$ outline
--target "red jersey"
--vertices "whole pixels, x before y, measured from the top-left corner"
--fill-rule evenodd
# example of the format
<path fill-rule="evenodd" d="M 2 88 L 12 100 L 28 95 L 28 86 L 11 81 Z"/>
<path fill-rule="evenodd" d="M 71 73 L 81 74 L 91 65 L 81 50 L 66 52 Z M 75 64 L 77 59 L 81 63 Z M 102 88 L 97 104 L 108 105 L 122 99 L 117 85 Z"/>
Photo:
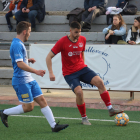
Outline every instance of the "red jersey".
<path fill-rule="evenodd" d="M 86 39 L 84 36 L 80 36 L 77 42 L 73 42 L 69 40 L 68 36 L 65 36 L 63 37 L 59 40 L 57 42 L 53 48 L 51 50 L 55 55 L 60 52 L 61 52 L 62 62 L 62 66 L 63 76 L 69 75 L 82 69 L 85 67 L 86 67 L 88 66 L 84 64 L 84 61 L 82 56 L 82 52 L 85 51 Z"/>

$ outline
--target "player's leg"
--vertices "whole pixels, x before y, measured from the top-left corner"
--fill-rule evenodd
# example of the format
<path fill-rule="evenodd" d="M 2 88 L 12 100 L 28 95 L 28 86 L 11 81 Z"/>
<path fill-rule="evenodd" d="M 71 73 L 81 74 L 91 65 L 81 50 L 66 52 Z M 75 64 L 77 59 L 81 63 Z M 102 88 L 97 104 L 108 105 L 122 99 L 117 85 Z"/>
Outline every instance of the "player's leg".
<path fill-rule="evenodd" d="M 115 116 L 113 115 L 124 112 L 121 110 L 117 110 L 113 109 L 110 99 L 110 97 L 109 93 L 106 89 L 102 80 L 99 76 L 96 76 L 92 78 L 91 83 L 91 84 L 96 86 L 98 89 L 101 97 L 107 107 L 109 111 L 109 115 L 111 116 Z"/>
<path fill-rule="evenodd" d="M 85 67 L 85 71 L 86 73 L 81 75 L 80 78 L 81 81 L 88 84 L 95 85 L 98 89 L 101 97 L 107 107 L 109 111 L 109 115 L 111 116 L 115 116 L 113 115 L 123 112 L 122 110 L 114 110 L 112 107 L 109 94 L 105 87 L 103 82 L 101 78 L 99 76 L 98 77 L 96 73 L 87 67 L 86 69 Z"/>
<path fill-rule="evenodd" d="M 46 101 L 38 84 L 36 81 L 33 81 L 32 84 L 33 85 L 32 88 L 32 92 L 34 99 L 40 106 L 42 114 L 44 115 L 51 127 L 53 132 L 57 132 L 66 128 L 67 126 L 68 128 L 68 124 L 60 125 L 57 123 L 55 121 L 52 111 L 49 106 L 48 106 Z"/>
<path fill-rule="evenodd" d="M 81 87 L 80 80 L 80 79 L 76 77 L 78 77 L 76 73 L 73 73 L 75 74 L 68 75 L 64 77 L 66 81 L 70 87 L 73 92 L 74 92 L 76 96 L 76 100 L 77 106 L 82 118 L 82 123 L 85 125 L 91 125 L 91 124 L 88 120 L 86 113 L 86 109 L 84 100 L 83 96 L 83 92 Z"/>
<path fill-rule="evenodd" d="M 22 104 L 8 109 L 1 110 L 0 113 L 1 119 L 3 123 L 7 128 L 8 126 L 8 121 L 7 119 L 9 115 L 16 115 L 31 111 L 32 111 L 34 107 L 33 98 L 31 91 L 31 86 L 28 82 L 27 84 L 19 85 L 17 85 L 13 86 L 15 90 L 19 100 Z"/>
<path fill-rule="evenodd" d="M 77 106 L 82 118 L 82 124 L 87 125 L 91 125 L 91 124 L 88 120 L 88 118 L 86 114 L 86 108 L 83 96 L 83 91 L 80 85 L 74 88 L 74 92 L 76 95 L 76 100 Z M 75 83 L 74 81 L 73 83 Z"/>
<path fill-rule="evenodd" d="M 8 126 L 8 116 L 11 115 L 17 115 L 32 111 L 34 107 L 34 103 L 33 102 L 31 103 L 24 104 L 26 103 L 24 103 L 14 107 L 8 109 L 0 110 L 0 113 L 1 119 L 3 123 L 7 128 Z"/>

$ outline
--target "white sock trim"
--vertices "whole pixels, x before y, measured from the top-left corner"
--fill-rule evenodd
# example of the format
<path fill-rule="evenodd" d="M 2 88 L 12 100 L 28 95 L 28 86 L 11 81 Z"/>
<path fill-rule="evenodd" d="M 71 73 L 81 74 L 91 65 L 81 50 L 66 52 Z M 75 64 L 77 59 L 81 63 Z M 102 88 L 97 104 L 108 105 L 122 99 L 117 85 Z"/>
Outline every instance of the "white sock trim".
<path fill-rule="evenodd" d="M 106 109 L 110 110 L 112 107 L 112 105 L 110 105 L 106 107 L 108 108 Z"/>
<path fill-rule="evenodd" d="M 81 118 L 86 118 L 87 116 L 83 117 Z"/>

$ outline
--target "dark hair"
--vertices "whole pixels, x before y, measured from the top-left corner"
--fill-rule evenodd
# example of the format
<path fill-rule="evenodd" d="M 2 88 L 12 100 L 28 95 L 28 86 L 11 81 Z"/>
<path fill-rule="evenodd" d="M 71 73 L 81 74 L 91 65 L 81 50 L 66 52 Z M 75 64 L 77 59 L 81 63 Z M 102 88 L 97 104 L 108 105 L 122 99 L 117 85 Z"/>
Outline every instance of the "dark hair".
<path fill-rule="evenodd" d="M 113 17 L 117 17 L 120 21 L 119 25 L 117 26 L 116 26 L 112 24 L 112 30 L 118 29 L 119 30 L 121 26 L 124 26 L 125 28 L 126 25 L 121 15 L 122 14 L 116 14 L 118 15 L 114 15 Z"/>
<path fill-rule="evenodd" d="M 29 28 L 30 26 L 31 28 L 31 23 L 24 21 L 20 21 L 22 22 L 19 22 L 16 28 L 17 33 L 18 35 L 22 33 L 24 30 L 28 30 Z"/>
<path fill-rule="evenodd" d="M 135 20 L 137 20 L 140 24 L 140 16 L 138 17 L 136 17 Z"/>
<path fill-rule="evenodd" d="M 75 29 L 75 28 L 80 29 L 81 29 L 81 27 L 80 23 L 76 22 L 78 21 L 73 21 L 72 23 L 71 21 L 70 28 Z"/>

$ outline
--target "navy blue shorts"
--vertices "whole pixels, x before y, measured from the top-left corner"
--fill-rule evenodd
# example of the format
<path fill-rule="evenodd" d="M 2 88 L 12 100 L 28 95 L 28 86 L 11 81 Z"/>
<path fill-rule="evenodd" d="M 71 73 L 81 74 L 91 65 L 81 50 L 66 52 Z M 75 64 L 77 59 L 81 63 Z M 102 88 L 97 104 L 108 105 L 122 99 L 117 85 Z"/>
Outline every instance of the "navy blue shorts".
<path fill-rule="evenodd" d="M 86 67 L 81 70 L 76 72 L 69 75 L 64 76 L 65 80 L 68 84 L 74 93 L 74 89 L 78 86 L 79 86 L 83 87 L 82 86 L 80 82 L 81 81 L 87 84 L 91 84 L 90 83 L 93 77 L 97 76 L 97 74 L 89 68 L 87 67 Z"/>

